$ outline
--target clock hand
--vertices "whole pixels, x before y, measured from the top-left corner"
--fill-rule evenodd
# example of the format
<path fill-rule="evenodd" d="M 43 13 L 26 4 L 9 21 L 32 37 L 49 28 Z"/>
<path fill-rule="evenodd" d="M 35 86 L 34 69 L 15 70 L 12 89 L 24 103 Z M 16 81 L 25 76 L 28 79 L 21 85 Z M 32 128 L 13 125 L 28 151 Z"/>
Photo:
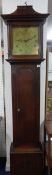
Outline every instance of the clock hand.
<path fill-rule="evenodd" d="M 24 40 L 20 39 L 15 40 L 19 42 L 24 42 L 22 41 L 26 42 L 30 41 L 36 37 L 36 35 L 34 35 L 34 36 L 28 39 L 22 39 Z"/>

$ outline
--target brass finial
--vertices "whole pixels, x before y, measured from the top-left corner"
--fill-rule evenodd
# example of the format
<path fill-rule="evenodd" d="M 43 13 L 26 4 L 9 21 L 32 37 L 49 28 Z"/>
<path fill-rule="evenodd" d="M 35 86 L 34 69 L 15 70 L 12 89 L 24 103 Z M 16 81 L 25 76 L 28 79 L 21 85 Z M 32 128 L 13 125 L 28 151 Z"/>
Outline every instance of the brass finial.
<path fill-rule="evenodd" d="M 26 7 L 27 6 L 27 2 L 25 2 Z"/>

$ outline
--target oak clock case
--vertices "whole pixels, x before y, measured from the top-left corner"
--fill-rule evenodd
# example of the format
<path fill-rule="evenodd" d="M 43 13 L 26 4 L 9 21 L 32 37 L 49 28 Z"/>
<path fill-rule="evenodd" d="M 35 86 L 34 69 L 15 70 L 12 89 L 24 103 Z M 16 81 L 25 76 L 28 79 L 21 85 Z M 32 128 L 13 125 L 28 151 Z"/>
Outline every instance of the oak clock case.
<path fill-rule="evenodd" d="M 12 94 L 12 99 L 13 119 L 13 143 L 11 144 L 10 151 L 10 166 L 11 174 L 14 175 L 18 175 L 17 174 L 21 175 L 21 173 L 30 175 L 35 174 L 37 175 L 42 174 L 43 166 L 43 150 L 42 145 L 40 141 L 40 67 L 41 63 L 44 59 L 43 58 L 43 25 L 48 15 L 49 14 L 42 14 L 38 13 L 33 10 L 32 6 L 19 6 L 16 11 L 11 14 L 7 15 L 2 15 L 2 17 L 5 21 L 7 25 L 8 31 L 8 59 L 7 61 L 11 64 L 11 68 Z"/>

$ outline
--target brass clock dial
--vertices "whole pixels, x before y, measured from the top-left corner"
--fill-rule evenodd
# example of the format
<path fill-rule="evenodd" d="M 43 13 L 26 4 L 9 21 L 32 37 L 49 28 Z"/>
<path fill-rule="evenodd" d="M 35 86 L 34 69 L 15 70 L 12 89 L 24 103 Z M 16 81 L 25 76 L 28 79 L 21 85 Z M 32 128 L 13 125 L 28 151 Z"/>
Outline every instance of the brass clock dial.
<path fill-rule="evenodd" d="M 20 27 L 16 28 L 18 27 L 13 27 L 12 30 L 12 55 L 38 55 L 39 53 L 39 27 L 32 26 L 34 27 Z"/>

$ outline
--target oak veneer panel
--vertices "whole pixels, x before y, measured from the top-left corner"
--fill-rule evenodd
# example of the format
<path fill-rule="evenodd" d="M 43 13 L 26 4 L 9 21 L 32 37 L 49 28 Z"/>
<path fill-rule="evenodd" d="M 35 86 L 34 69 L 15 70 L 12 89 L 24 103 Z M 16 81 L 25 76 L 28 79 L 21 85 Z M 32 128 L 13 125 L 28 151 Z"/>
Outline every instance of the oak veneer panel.
<path fill-rule="evenodd" d="M 15 64 L 11 66 L 12 68 L 12 100 L 13 104 L 12 102 L 13 112 L 13 141 L 16 145 L 16 143 L 20 145 L 21 144 L 25 143 L 32 144 L 30 143 L 36 144 L 34 143 L 38 144 L 39 142 L 40 125 L 40 68 L 36 66 L 38 65 L 32 64 L 33 65 L 29 64 Z"/>

